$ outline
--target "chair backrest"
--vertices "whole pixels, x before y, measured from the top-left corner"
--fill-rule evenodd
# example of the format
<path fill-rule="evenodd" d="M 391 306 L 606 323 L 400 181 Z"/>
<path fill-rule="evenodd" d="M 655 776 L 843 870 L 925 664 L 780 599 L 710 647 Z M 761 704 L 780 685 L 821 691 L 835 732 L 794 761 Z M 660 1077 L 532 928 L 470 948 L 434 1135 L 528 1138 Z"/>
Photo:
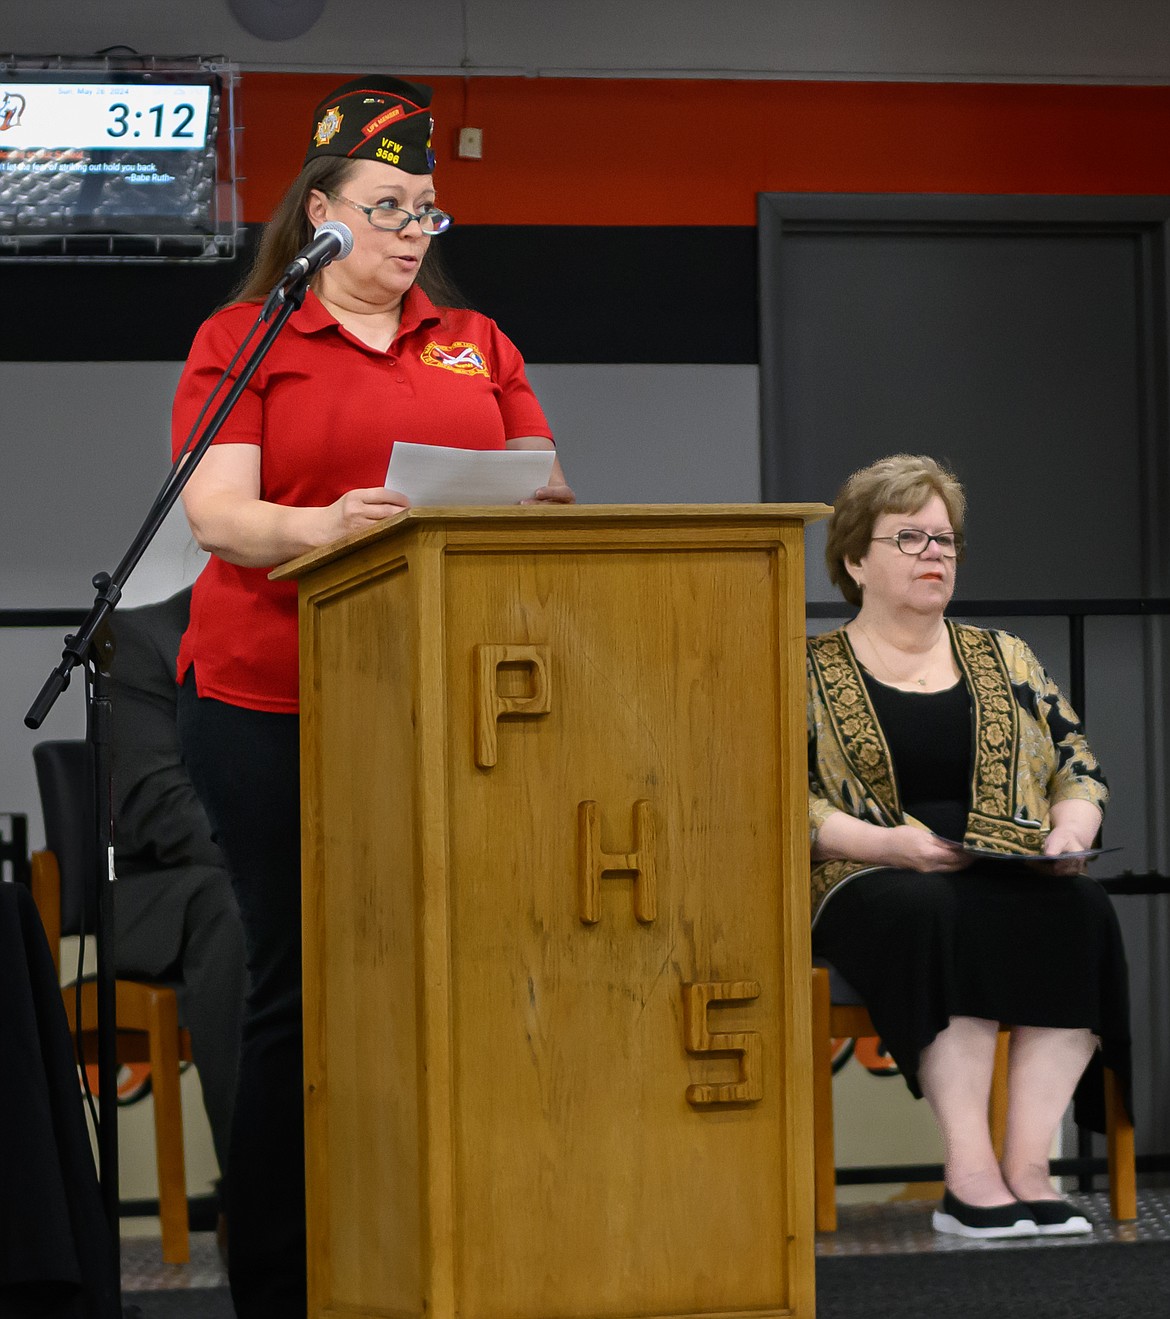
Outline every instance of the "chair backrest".
<path fill-rule="evenodd" d="M 94 771 L 91 745 L 83 740 L 45 741 L 34 746 L 33 755 L 44 822 L 46 846 L 57 857 L 61 888 L 61 929 L 63 936 L 92 931 L 94 910 L 94 854 L 96 837 Z"/>

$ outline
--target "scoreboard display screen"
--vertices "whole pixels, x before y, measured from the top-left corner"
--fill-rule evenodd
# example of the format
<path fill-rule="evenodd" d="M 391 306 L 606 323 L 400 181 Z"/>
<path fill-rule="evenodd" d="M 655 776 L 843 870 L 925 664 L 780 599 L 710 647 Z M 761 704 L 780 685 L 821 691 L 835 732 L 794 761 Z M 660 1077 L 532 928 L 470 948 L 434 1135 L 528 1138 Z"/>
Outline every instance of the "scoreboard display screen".
<path fill-rule="evenodd" d="M 152 64 L 146 68 L 98 66 L 30 68 L 28 62 L 0 65 L 0 255 L 92 253 L 162 255 L 204 250 L 200 241 L 222 231 L 220 188 L 225 144 L 225 84 L 231 85 L 216 68 Z"/>

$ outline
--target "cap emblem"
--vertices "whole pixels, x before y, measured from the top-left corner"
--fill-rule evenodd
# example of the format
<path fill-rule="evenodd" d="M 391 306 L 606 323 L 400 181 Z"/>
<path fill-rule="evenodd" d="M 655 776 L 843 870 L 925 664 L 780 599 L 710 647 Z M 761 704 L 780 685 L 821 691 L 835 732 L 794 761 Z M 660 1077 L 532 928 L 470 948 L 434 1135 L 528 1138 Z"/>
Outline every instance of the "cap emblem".
<path fill-rule="evenodd" d="M 318 124 L 314 137 L 315 144 L 319 147 L 327 145 L 340 131 L 344 117 L 338 105 L 327 111 Z"/>

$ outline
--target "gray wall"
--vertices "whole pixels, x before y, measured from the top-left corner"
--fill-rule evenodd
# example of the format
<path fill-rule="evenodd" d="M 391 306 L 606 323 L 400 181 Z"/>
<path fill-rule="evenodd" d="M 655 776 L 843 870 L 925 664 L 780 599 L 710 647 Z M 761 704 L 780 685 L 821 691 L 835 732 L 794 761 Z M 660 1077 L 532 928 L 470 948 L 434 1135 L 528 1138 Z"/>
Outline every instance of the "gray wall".
<path fill-rule="evenodd" d="M 166 473 L 169 457 L 169 412 L 181 365 L 169 363 L 0 363 L 0 398 L 5 399 L 3 481 L 0 485 L 0 608 L 87 607 L 92 599 L 91 575 L 114 568 Z M 757 370 L 754 366 L 539 366 L 531 367 L 530 378 L 551 419 L 568 476 L 583 499 L 592 502 L 756 502 L 759 498 Z M 63 630 L 40 632 L 0 629 L 0 810 L 27 812 L 35 846 L 43 837 L 29 750 L 37 739 L 80 736 L 84 732 L 82 692 L 77 682 L 60 699 L 40 733 L 25 730 L 22 717 L 61 654 Z M 128 606 L 164 597 L 195 577 L 203 560 L 177 511 L 131 579 L 124 599 Z"/>
<path fill-rule="evenodd" d="M 392 66 L 417 72 L 750 77 L 1161 81 L 1170 75 L 1170 29 L 1161 0 L 884 0 L 596 0 L 585 6 L 561 0 L 429 0 L 425 3 L 391 3 L 387 0 L 325 0 L 321 17 L 307 33 L 292 40 L 268 41 L 249 35 L 233 16 L 227 0 L 208 0 L 190 5 L 154 0 L 111 0 L 77 5 L 76 0 L 43 0 L 34 6 L 3 0 L 3 49 L 25 53 L 59 50 L 65 33 L 74 53 L 125 43 L 142 52 L 224 54 L 246 68 L 313 71 Z"/>

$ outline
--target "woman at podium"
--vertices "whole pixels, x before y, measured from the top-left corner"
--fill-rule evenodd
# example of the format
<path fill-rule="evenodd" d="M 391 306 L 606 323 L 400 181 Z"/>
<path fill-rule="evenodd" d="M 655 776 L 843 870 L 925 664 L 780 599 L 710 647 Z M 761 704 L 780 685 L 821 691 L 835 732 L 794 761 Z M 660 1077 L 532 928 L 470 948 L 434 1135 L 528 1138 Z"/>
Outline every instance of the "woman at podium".
<path fill-rule="evenodd" d="M 813 953 L 828 960 L 857 991 L 913 1094 L 927 1097 L 945 1147 L 945 1196 L 932 1221 L 938 1231 L 980 1237 L 1085 1232 L 1091 1224 L 1053 1188 L 1047 1158 L 1061 1117 L 1077 1090 L 1078 1117 L 1103 1130 L 1102 1114 L 1091 1105 L 1102 1084 L 1078 1086 L 1092 1061 L 1128 1075 L 1127 971 L 1119 927 L 1108 896 L 1083 873 L 1101 822 L 1108 788 L 1076 715 L 1031 650 L 1010 633 L 952 622 L 945 617 L 963 552 L 964 494 L 956 478 L 929 458 L 897 454 L 851 475 L 835 501 L 826 552 L 831 578 L 857 612 L 845 626 L 808 641 L 810 806 L 813 867 Z M 987 1111 L 999 1023 L 1011 1026 L 1007 1131 L 1002 1162 L 993 1154 Z"/>
<path fill-rule="evenodd" d="M 295 1319 L 306 1312 L 301 997 L 297 601 L 295 583 L 268 581 L 270 567 L 398 514 L 410 501 L 384 484 L 395 441 L 478 449 L 553 448 L 550 428 L 526 378 L 522 356 L 492 320 L 459 306 L 436 264 L 432 245 L 451 225 L 434 188 L 430 89 L 389 77 L 367 75 L 338 88 L 318 104 L 312 116 L 305 162 L 264 232 L 252 272 L 233 302 L 199 329 L 178 387 L 172 416 L 177 453 L 270 292 L 327 223 L 352 234 L 352 248 L 320 269 L 183 492 L 194 537 L 212 556 L 194 587 L 190 621 L 178 659 L 180 729 L 186 764 L 229 861 L 247 936 L 250 988 L 245 1011 L 227 1210 L 232 1294 L 239 1319 Z M 533 493 L 534 501 L 573 501 L 555 461 L 550 485 Z"/>

